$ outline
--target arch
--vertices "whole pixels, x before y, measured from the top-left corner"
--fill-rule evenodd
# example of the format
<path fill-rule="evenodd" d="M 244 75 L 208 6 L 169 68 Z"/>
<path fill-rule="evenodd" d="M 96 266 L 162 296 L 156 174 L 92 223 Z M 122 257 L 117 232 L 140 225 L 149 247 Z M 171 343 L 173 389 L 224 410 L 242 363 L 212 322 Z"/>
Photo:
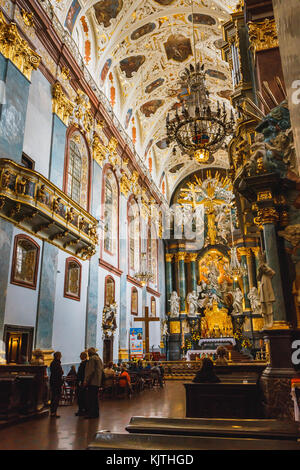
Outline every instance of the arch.
<path fill-rule="evenodd" d="M 10 283 L 16 285 L 29 288 L 35 290 L 37 285 L 37 280 L 39 259 L 40 247 L 32 238 L 25 234 L 19 234 L 15 236 L 13 254 L 12 260 L 11 277 Z"/>
<path fill-rule="evenodd" d="M 74 300 L 80 301 L 81 286 L 82 266 L 80 262 L 76 258 L 72 257 L 67 257 L 65 263 L 65 268 L 64 291 L 64 297 Z"/>
<path fill-rule="evenodd" d="M 103 245 L 102 243 L 103 250 L 111 256 L 117 254 L 118 256 L 118 265 L 119 263 L 119 187 L 117 178 L 111 164 L 106 164 L 103 170 L 102 185 L 101 217 L 103 222 L 104 228 Z"/>
<path fill-rule="evenodd" d="M 91 156 L 88 143 L 85 136 L 78 128 L 73 125 L 67 131 L 66 140 L 64 173 L 63 186 L 63 191 L 84 209 L 88 211 L 90 210 L 91 184 Z"/>
<path fill-rule="evenodd" d="M 109 275 L 105 277 L 105 281 L 104 300 L 104 305 L 107 306 L 111 305 L 115 300 L 115 281 L 113 277 Z"/>

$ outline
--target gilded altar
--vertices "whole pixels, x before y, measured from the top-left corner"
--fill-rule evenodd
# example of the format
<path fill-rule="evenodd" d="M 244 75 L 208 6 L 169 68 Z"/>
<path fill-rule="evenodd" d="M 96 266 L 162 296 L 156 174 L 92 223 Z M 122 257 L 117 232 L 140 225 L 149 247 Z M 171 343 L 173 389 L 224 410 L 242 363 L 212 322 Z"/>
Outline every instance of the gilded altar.
<path fill-rule="evenodd" d="M 201 338 L 220 337 L 229 337 L 233 336 L 233 327 L 231 318 L 226 308 L 219 308 L 217 301 L 213 301 L 211 306 L 207 307 L 204 311 L 204 315 L 201 319 Z"/>

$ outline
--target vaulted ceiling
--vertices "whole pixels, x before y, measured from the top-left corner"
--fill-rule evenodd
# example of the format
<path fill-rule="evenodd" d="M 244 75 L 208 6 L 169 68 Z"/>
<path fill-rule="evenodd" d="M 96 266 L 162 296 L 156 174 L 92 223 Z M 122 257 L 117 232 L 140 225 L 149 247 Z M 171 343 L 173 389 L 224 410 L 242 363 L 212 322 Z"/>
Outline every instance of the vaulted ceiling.
<path fill-rule="evenodd" d="M 186 98 L 186 91 L 179 83 L 179 73 L 190 63 L 195 63 L 194 50 L 198 59 L 203 62 L 207 71 L 207 85 L 213 102 L 218 100 L 230 107 L 229 96 L 232 88 L 230 71 L 227 64 L 222 59 L 220 47 L 222 43 L 222 24 L 228 20 L 230 15 L 235 9 L 238 0 L 155 0 L 52 0 L 56 14 L 77 43 L 86 64 L 97 83 L 111 101 L 114 111 L 130 137 L 135 141 L 136 150 L 148 166 L 150 156 L 152 164 L 151 172 L 158 185 L 164 180 L 170 194 L 177 183 L 190 173 L 201 168 L 200 164 L 188 159 L 172 146 L 167 147 L 165 121 L 168 111 Z M 214 157 L 213 166 L 228 167 L 227 152 L 221 148 Z"/>

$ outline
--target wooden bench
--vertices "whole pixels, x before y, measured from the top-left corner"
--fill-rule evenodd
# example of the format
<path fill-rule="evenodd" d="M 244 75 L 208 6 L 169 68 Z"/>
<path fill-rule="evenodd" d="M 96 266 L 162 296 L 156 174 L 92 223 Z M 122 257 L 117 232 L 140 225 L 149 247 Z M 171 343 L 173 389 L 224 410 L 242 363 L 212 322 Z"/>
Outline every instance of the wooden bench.
<path fill-rule="evenodd" d="M 93 440 L 88 446 L 88 450 L 132 450 L 146 451 L 153 450 L 157 451 L 164 450 L 182 450 L 186 451 L 195 450 L 296 450 L 300 451 L 300 443 L 295 441 L 281 440 L 230 438 L 226 438 L 210 436 L 190 436 L 178 435 L 175 440 L 173 435 L 145 434 L 126 434 L 106 432 L 97 432 Z"/>
<path fill-rule="evenodd" d="M 234 419 L 217 419 L 195 418 L 177 418 L 145 417 L 132 417 L 129 424 L 125 429 L 130 433 L 153 434 L 158 434 L 194 436 L 205 436 L 228 437 L 266 439 L 291 440 L 297 441 L 300 437 L 300 424 L 293 422 L 270 419 L 248 419 L 244 420 Z"/>
<path fill-rule="evenodd" d="M 186 394 L 186 417 L 195 418 L 238 418 L 242 419 L 253 418 L 263 418 L 262 407 L 262 402 L 258 383 L 256 381 L 244 383 L 240 381 L 225 381 L 218 383 L 184 383 Z"/>

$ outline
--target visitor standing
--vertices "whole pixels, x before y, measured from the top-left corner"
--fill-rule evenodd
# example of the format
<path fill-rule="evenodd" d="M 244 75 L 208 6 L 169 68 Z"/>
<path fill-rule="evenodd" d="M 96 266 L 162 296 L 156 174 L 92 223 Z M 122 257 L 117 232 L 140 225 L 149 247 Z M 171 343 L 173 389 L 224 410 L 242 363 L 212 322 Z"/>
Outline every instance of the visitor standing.
<path fill-rule="evenodd" d="M 61 366 L 61 360 L 62 354 L 58 351 L 53 354 L 54 358 L 50 365 L 50 390 L 51 394 L 50 413 L 51 417 L 59 418 L 61 416 L 57 415 L 57 410 L 59 405 L 59 401 L 61 397 L 61 393 L 63 382 L 63 370 Z"/>
<path fill-rule="evenodd" d="M 92 347 L 88 349 L 88 354 L 89 358 L 87 363 L 85 367 L 85 372 L 84 385 L 87 389 L 86 397 L 87 401 L 87 410 L 85 418 L 87 419 L 99 417 L 99 400 L 98 393 L 102 378 L 103 368 L 103 363 L 96 351 L 98 351 Z"/>
<path fill-rule="evenodd" d="M 83 351 L 80 355 L 81 362 L 78 368 L 77 375 L 77 395 L 78 411 L 74 414 L 77 416 L 81 416 L 85 415 L 86 411 L 86 388 L 83 386 L 85 374 L 85 368 L 87 363 L 87 359 L 88 357 L 87 352 Z"/>

